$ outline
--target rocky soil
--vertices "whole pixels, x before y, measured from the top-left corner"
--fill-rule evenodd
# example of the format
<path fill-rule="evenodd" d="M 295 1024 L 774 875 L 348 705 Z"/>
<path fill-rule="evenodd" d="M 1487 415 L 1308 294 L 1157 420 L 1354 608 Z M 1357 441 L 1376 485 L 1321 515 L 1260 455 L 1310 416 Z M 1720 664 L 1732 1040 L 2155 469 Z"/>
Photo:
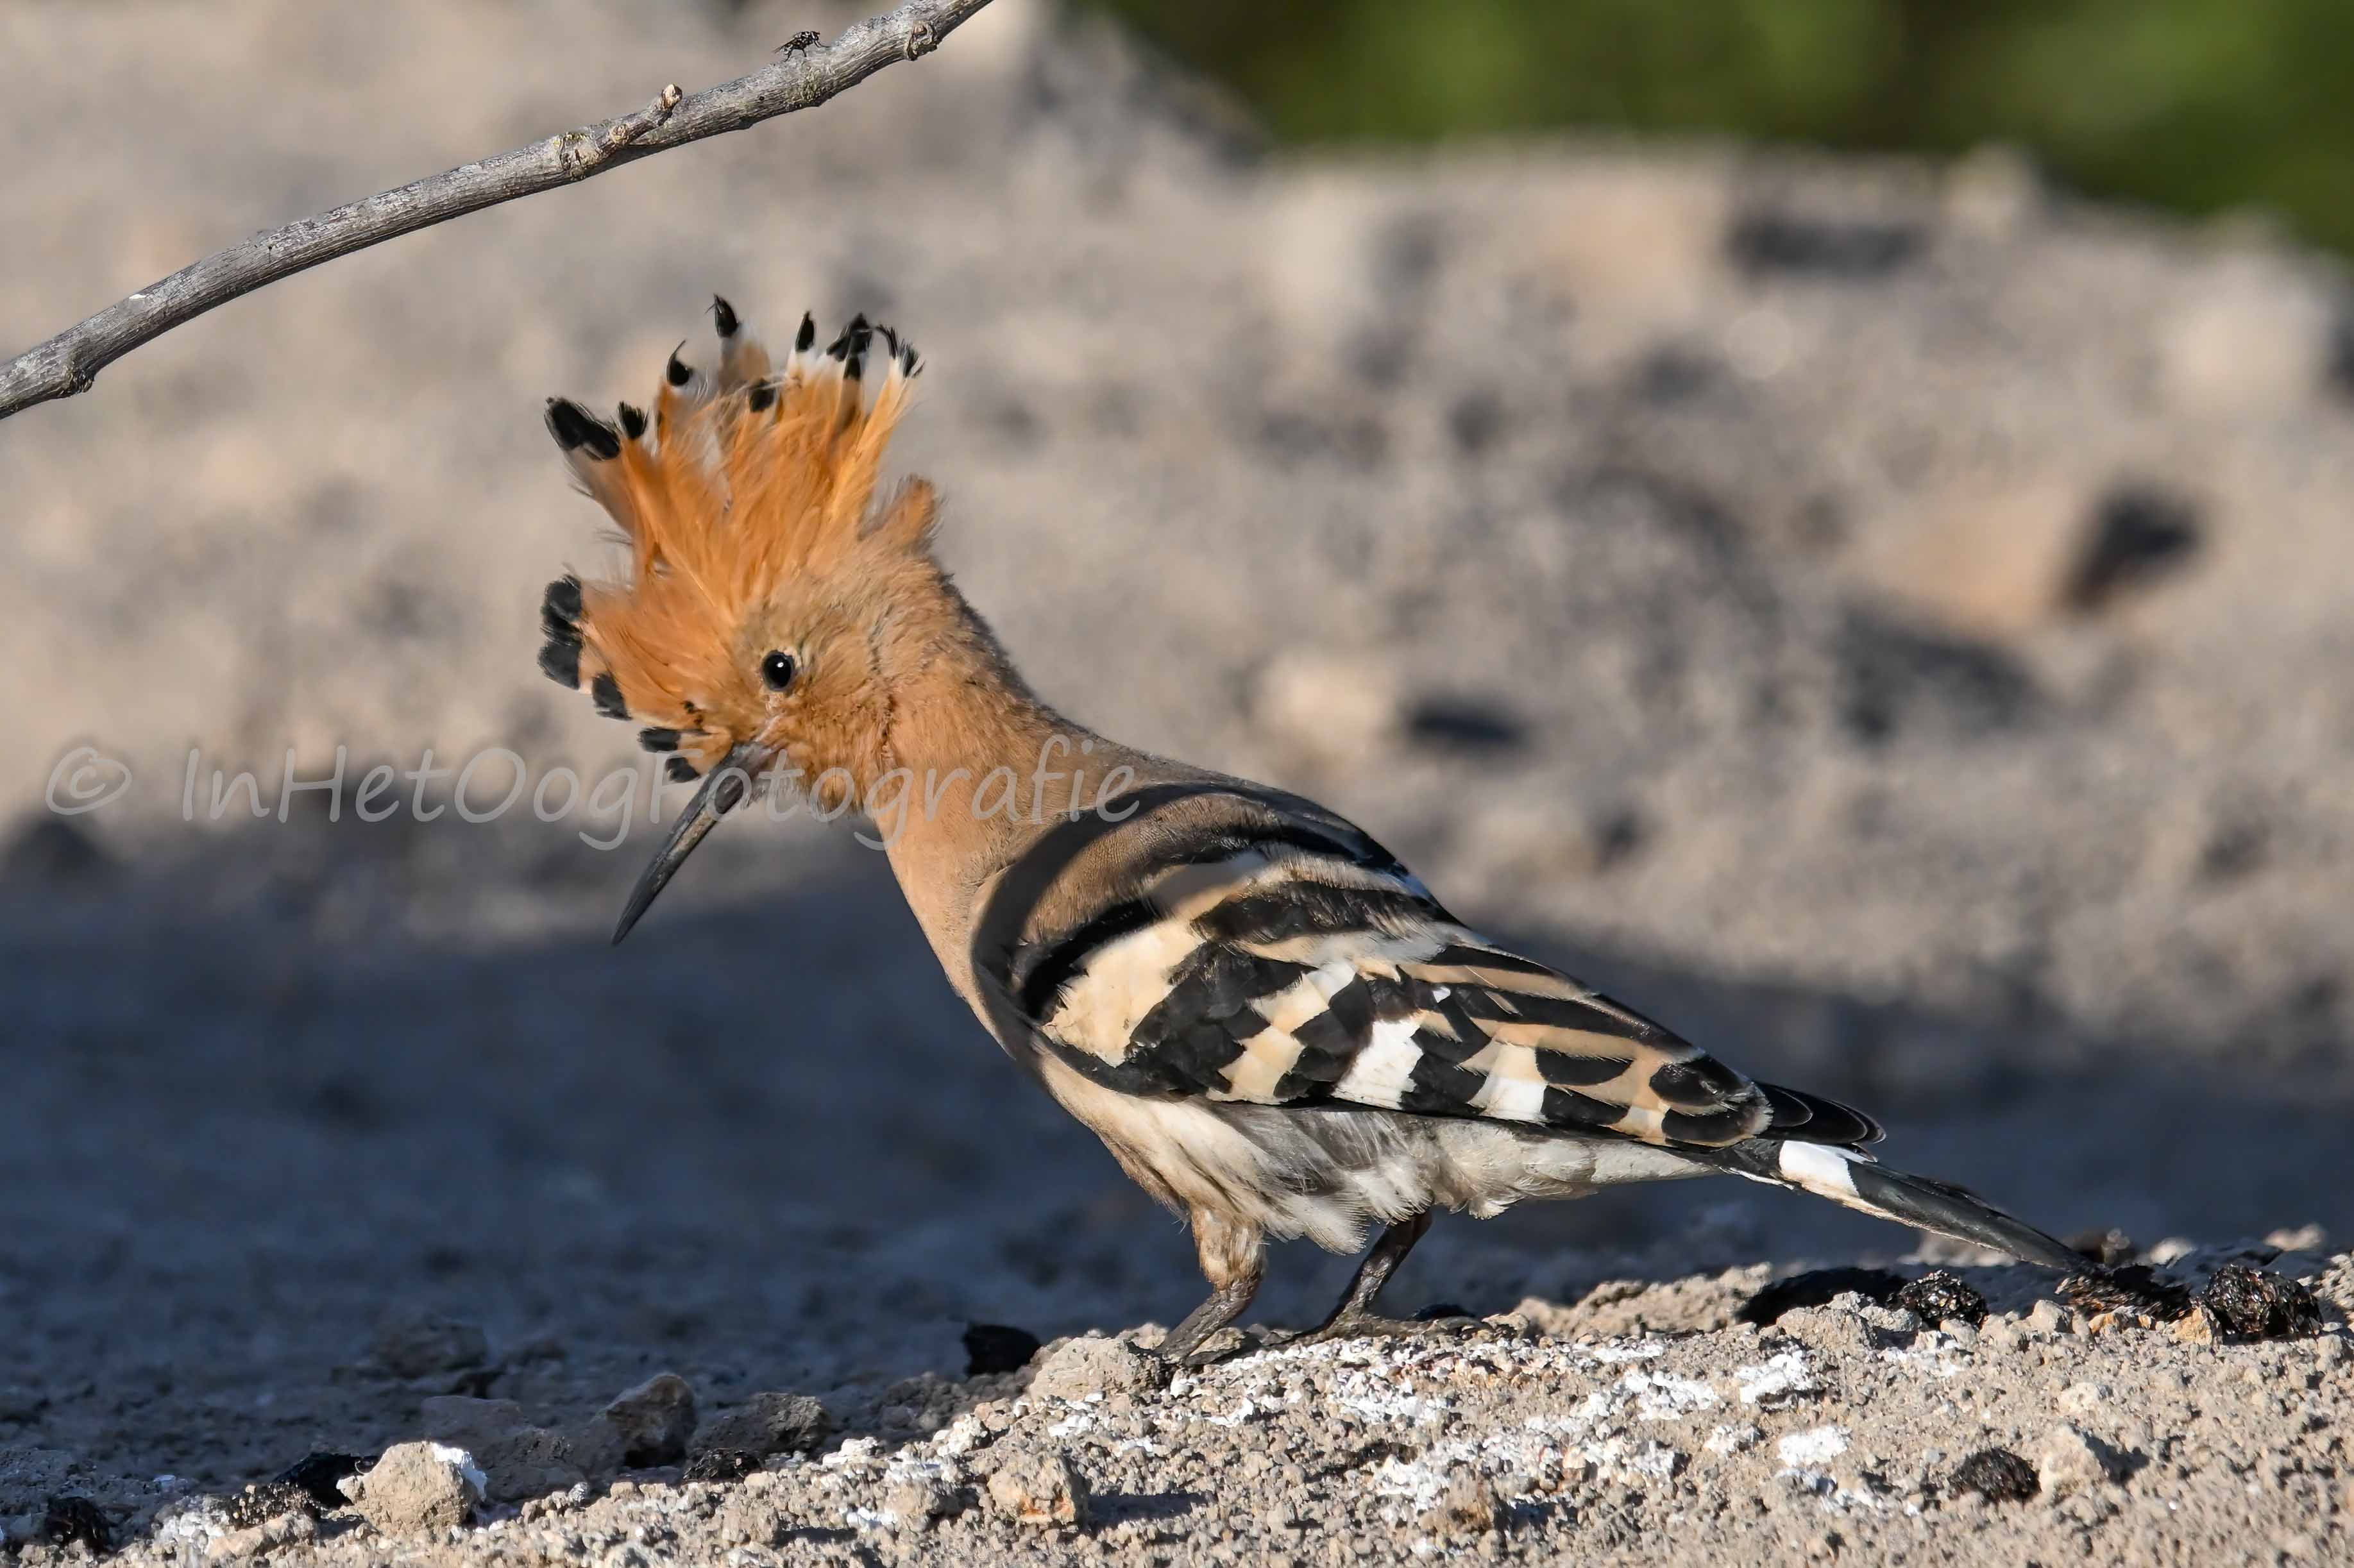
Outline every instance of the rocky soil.
<path fill-rule="evenodd" d="M 2245 222 L 2197 232 L 2065 197 L 1999 153 L 1942 165 L 1599 142 L 1463 147 L 1385 158 L 1272 157 L 1214 97 L 1028 0 L 1002 0 L 938 52 L 822 110 L 355 257 L 238 303 L 113 366 L 90 396 L 0 423 L 0 1554 L 317 1561 L 1388 1561 L 1447 1552 L 1669 1562 L 2326 1561 L 2349 1552 L 2354 1205 L 2354 792 L 2353 309 L 2338 270 Z M 1861 1101 L 1890 1121 L 1889 1159 L 1978 1186 L 2062 1234 L 2104 1232 L 2193 1292 L 2233 1260 L 2315 1285 L 2314 1312 L 2232 1332 L 2175 1303 L 2146 1323 L 1822 1206 L 1704 1182 L 1436 1228 L 1394 1295 L 1479 1316 L 1415 1340 L 1284 1349 L 1268 1331 L 1320 1316 L 1348 1264 L 1286 1252 L 1237 1359 L 1168 1383 L 1136 1355 L 1196 1294 L 1186 1242 L 1003 1063 L 940 982 L 880 863 L 837 826 L 730 824 L 624 950 L 603 938 L 651 838 L 645 813 L 485 812 L 508 774 L 403 781 L 389 816 L 361 821 L 355 785 L 372 764 L 600 779 L 636 761 L 629 738 L 533 671 L 541 585 L 601 550 L 538 425 L 545 394 L 639 397 L 716 290 L 768 323 L 868 310 L 912 332 L 932 365 L 904 453 L 949 494 L 949 556 L 1044 694 L 1098 728 L 1322 796 L 1391 842 L 1461 912 L 1584 972 L 1754 1073 Z M 432 2 L 398 7 L 24 5 L 0 10 L 0 122 L 17 147 L 0 229 L 0 319 L 13 349 L 248 230 L 751 65 L 821 13 L 809 6 Z M 1872 1273 L 1757 1293 L 1819 1264 L 1923 1272 L 1946 1261 L 1990 1302 L 1985 1321 L 1924 1316 Z M 128 768 L 122 794 L 63 817 L 81 747 Z"/>

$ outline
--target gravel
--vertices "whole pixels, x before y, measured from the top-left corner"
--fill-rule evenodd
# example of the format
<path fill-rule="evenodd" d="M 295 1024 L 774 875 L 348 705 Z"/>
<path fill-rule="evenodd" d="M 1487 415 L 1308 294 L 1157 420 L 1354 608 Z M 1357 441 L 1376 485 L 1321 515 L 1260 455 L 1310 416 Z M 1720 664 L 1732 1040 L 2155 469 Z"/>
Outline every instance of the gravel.
<path fill-rule="evenodd" d="M 0 1121 L 0 1537 L 19 1560 L 373 1562 L 1358 1562 L 1468 1552 L 1534 1562 L 2333 1561 L 2349 1552 L 2354 1200 L 2354 706 L 2349 706 L 2354 442 L 2341 271 L 2246 227 L 2202 232 L 2068 200 L 1993 154 L 1949 165 L 1608 142 L 1465 145 L 1407 157 L 1264 157 L 1202 91 L 1027 0 L 1001 0 L 941 49 L 823 108 L 309 272 L 131 355 L 86 396 L 0 425 L 10 563 L 0 582 L 0 938 L 11 1074 Z M 1739 1182 L 1692 1182 L 1437 1226 L 1393 1286 L 1392 1311 L 1460 1303 L 1479 1323 L 1399 1340 L 1283 1346 L 1329 1308 L 1349 1263 L 1282 1248 L 1235 1361 L 1161 1382 L 1137 1352 L 1200 1298 L 1187 1239 L 992 1050 L 945 985 L 874 855 L 809 822 L 730 824 L 623 950 L 604 941 L 650 824 L 459 814 L 449 777 L 399 781 L 392 816 L 362 820 L 359 778 L 510 750 L 536 783 L 641 762 L 629 737 L 533 672 L 539 588 L 600 549 L 539 428 L 544 396 L 637 397 L 717 289 L 758 323 L 865 310 L 913 333 L 932 364 L 903 456 L 943 484 L 950 564 L 1048 698 L 1124 738 L 1310 791 L 1365 822 L 1463 912 L 1763 1075 L 1856 1101 L 1888 1121 L 1890 1161 L 1975 1186 L 2125 1270 L 2060 1282 Z M 757 63 L 823 6 L 421 2 L 388 29 L 372 12 L 274 3 L 11 10 L 0 112 L 25 146 L 0 251 L 0 317 L 25 344 L 242 232 Z M 44 810 L 53 771 L 82 745 L 131 768 L 125 794 L 80 816 Z"/>

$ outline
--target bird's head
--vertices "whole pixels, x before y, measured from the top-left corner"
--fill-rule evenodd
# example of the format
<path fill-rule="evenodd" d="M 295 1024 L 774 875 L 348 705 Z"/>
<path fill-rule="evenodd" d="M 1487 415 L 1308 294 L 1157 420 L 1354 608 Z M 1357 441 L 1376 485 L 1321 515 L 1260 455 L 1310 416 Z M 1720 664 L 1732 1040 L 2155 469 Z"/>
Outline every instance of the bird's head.
<path fill-rule="evenodd" d="M 858 316 L 822 349 L 808 316 L 779 364 L 725 301 L 714 301 L 721 352 L 716 374 L 696 371 L 673 353 L 649 414 L 624 403 L 610 423 L 568 399 L 550 399 L 546 419 L 580 486 L 613 517 L 630 554 L 626 567 L 606 579 L 567 575 L 546 588 L 541 668 L 553 679 L 588 693 L 602 714 L 639 725 L 644 747 L 666 755 L 671 778 L 704 783 L 636 888 L 614 938 L 618 942 L 718 818 L 757 789 L 795 778 L 828 807 L 852 800 L 891 767 L 892 706 L 903 663 L 922 657 L 925 616 L 945 588 L 930 549 L 938 496 L 921 479 L 878 493 L 881 461 L 920 364 L 912 344 Z"/>

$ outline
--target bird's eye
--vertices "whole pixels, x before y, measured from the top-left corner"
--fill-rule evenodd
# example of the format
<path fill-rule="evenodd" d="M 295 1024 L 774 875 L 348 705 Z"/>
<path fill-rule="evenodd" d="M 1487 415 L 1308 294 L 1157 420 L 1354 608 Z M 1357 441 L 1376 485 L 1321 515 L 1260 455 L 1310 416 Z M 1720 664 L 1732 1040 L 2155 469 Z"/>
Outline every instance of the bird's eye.
<path fill-rule="evenodd" d="M 765 683 L 773 691 L 782 692 L 788 688 L 797 674 L 798 665 L 796 659 L 790 653 L 780 651 L 772 651 L 764 657 L 760 666 L 760 673 Z"/>

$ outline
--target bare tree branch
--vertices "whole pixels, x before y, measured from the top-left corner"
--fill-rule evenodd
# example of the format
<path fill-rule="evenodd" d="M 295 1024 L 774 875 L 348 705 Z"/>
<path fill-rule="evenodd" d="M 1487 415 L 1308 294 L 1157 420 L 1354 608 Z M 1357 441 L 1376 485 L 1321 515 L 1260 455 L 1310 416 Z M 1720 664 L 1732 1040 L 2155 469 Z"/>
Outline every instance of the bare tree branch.
<path fill-rule="evenodd" d="M 688 96 L 669 85 L 642 110 L 473 163 L 267 231 L 182 269 L 19 355 L 0 371 L 0 419 L 41 402 L 86 391 L 104 366 L 153 338 L 245 293 L 325 261 L 477 210 L 575 182 L 645 156 L 824 102 L 893 62 L 927 54 L 989 0 L 908 0 L 888 14 L 854 25 L 829 45 L 792 46 L 762 70 Z"/>

